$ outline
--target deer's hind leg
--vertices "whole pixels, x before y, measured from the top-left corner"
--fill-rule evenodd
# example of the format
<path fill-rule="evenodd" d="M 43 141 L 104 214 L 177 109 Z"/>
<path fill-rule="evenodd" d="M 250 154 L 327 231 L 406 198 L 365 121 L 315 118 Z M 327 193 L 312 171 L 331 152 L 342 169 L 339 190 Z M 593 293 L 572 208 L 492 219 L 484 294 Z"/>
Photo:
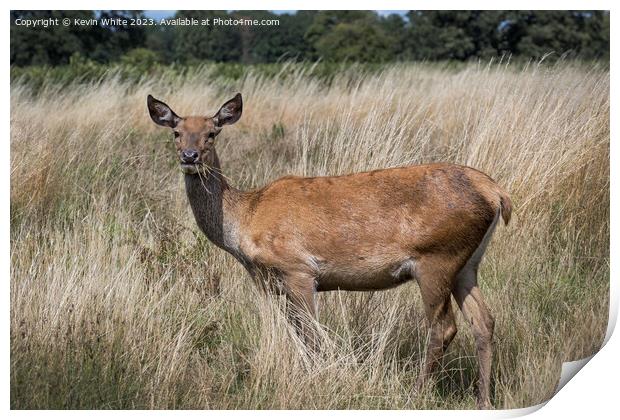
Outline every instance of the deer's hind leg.
<path fill-rule="evenodd" d="M 445 351 L 457 333 L 457 329 L 451 301 L 451 290 L 458 267 L 454 264 L 446 265 L 445 260 L 441 261 L 428 258 L 416 267 L 416 276 L 419 284 L 429 329 L 427 348 L 424 365 L 415 386 L 416 391 L 421 390 L 427 382 L 430 376 L 441 359 Z"/>
<path fill-rule="evenodd" d="M 477 283 L 478 267 L 493 233 L 500 216 L 499 210 L 492 223 L 488 229 L 478 247 L 457 275 L 453 291 L 455 299 L 465 318 L 471 326 L 475 341 L 479 368 L 478 389 L 478 397 L 477 404 L 479 409 L 487 409 L 492 408 L 490 400 L 490 381 L 493 351 L 493 346 L 492 342 L 494 330 L 494 319 L 484 300 Z"/>
<path fill-rule="evenodd" d="M 470 323 L 475 340 L 479 367 L 478 390 L 478 408 L 485 409 L 492 408 L 490 401 L 490 380 L 492 361 L 492 343 L 494 327 L 494 319 L 485 303 L 480 290 L 477 284 L 477 267 L 466 266 L 459 274 L 457 279 L 457 283 L 454 290 L 454 296 L 466 320 Z"/>

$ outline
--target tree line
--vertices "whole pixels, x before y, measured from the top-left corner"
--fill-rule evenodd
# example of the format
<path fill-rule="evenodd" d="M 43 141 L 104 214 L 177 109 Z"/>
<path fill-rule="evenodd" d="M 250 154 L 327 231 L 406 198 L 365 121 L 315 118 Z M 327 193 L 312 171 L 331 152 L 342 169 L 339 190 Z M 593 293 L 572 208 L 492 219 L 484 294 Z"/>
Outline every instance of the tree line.
<path fill-rule="evenodd" d="M 271 26 L 227 25 L 193 26 L 141 26 L 119 25 L 54 26 L 33 28 L 15 24 L 17 19 L 62 18 L 145 18 L 143 11 L 11 11 L 10 44 L 11 64 L 18 66 L 55 66 L 69 63 L 75 55 L 101 64 L 127 60 L 150 60 L 155 62 L 188 64 L 204 61 L 246 63 L 270 63 L 283 60 L 340 62 L 344 61 L 373 62 L 424 60 L 428 61 L 486 59 L 508 55 L 528 59 L 539 59 L 546 56 L 609 60 L 609 11 L 410 11 L 404 15 L 395 14 L 381 15 L 371 11 L 300 11 L 280 15 L 267 11 L 177 11 L 174 17 L 205 19 L 278 19 L 280 24 Z"/>

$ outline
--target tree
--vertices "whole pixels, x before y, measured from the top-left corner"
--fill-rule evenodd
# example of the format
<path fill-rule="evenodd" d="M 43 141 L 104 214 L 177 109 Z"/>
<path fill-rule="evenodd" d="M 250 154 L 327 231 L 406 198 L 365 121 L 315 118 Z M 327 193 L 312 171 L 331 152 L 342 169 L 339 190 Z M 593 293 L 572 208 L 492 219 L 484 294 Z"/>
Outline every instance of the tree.
<path fill-rule="evenodd" d="M 144 27 L 139 25 L 130 25 L 131 19 L 144 18 L 142 11 L 103 11 L 99 13 L 99 19 L 123 19 L 129 22 L 127 25 L 119 25 L 101 26 L 102 31 L 98 31 L 99 38 L 94 42 L 89 43 L 86 47 L 90 52 L 88 56 L 96 61 L 107 62 L 116 60 L 127 52 L 133 49 L 144 47 L 146 38 L 146 31 Z"/>
<path fill-rule="evenodd" d="M 581 55 L 585 58 L 609 59 L 610 51 L 610 15 L 609 11 L 592 11 L 590 17 L 584 21 L 584 35 L 580 49 Z"/>
<path fill-rule="evenodd" d="M 394 53 L 394 58 L 403 58 L 404 47 L 406 40 L 406 33 L 405 29 L 406 25 L 406 20 L 401 15 L 395 14 L 390 14 L 380 19 L 380 24 L 383 31 L 389 39 L 392 46 L 391 49 Z"/>
<path fill-rule="evenodd" d="M 52 65 L 67 64 L 71 56 L 75 54 L 101 62 L 107 62 L 118 59 L 125 52 L 143 45 L 144 41 L 144 31 L 141 27 L 117 25 L 112 26 L 90 25 L 63 25 L 33 28 L 15 24 L 16 19 L 40 19 L 55 18 L 61 21 L 65 18 L 69 18 L 73 22 L 74 18 L 91 19 L 97 17 L 93 11 L 11 11 L 10 43 L 11 47 L 11 63 L 17 65 Z M 123 17 L 128 18 L 141 16 L 141 12 L 129 11 L 116 11 L 112 12 L 102 12 L 99 17 Z"/>
<path fill-rule="evenodd" d="M 174 27 L 155 25 L 157 26 L 148 26 L 145 31 L 145 47 L 157 53 L 158 56 L 161 57 L 162 61 L 169 63 L 175 61 L 175 48 L 174 44 L 176 35 Z"/>
<path fill-rule="evenodd" d="M 241 33 L 237 27 L 230 25 L 212 25 L 206 26 L 182 26 L 174 27 L 173 55 L 175 59 L 181 62 L 187 62 L 203 60 L 208 60 L 220 62 L 240 61 L 242 55 L 241 42 Z M 225 19 L 230 18 L 229 14 L 224 11 L 178 11 L 174 16 L 180 18 L 195 18 L 199 20 L 210 19 L 220 18 Z"/>
<path fill-rule="evenodd" d="M 301 60 L 305 58 L 310 50 L 309 46 L 304 37 L 307 30 L 311 23 L 316 12 L 308 11 L 299 11 L 294 14 L 277 15 L 270 12 L 261 11 L 257 12 L 244 11 L 242 12 L 233 12 L 233 17 L 240 18 L 279 20 L 279 25 L 245 27 L 242 33 L 242 61 L 254 63 L 259 62 L 275 62 L 282 59 L 292 59 Z"/>
<path fill-rule="evenodd" d="M 56 18 L 60 19 L 67 18 L 93 18 L 95 13 L 88 11 L 71 11 L 67 12 L 53 11 L 11 11 L 10 42 L 10 60 L 12 64 L 23 66 L 28 65 L 55 65 L 68 63 L 70 55 L 77 53 L 86 54 L 85 44 L 98 38 L 98 34 L 91 27 L 71 26 L 54 26 L 33 28 L 15 24 L 17 19 L 41 19 Z"/>
<path fill-rule="evenodd" d="M 539 58 L 553 52 L 559 55 L 570 53 L 585 58 L 609 58 L 609 12 L 565 11 L 518 11 L 508 14 L 503 32 L 505 37 L 505 48 L 514 54 L 522 57 Z"/>
<path fill-rule="evenodd" d="M 584 59 L 609 59 L 609 44 L 610 16 L 608 11 L 410 11 L 406 17 L 395 14 L 381 16 L 374 11 L 302 11 L 278 15 L 269 11 L 178 11 L 174 17 L 183 18 L 210 19 L 211 25 L 185 26 L 79 25 L 39 27 L 16 26 L 15 19 L 68 18 L 134 18 L 143 16 L 141 11 L 11 11 L 11 64 L 19 66 L 68 64 L 71 56 L 103 63 L 119 61 L 129 51 L 134 51 L 126 59 L 156 57 L 164 63 L 176 62 L 186 63 L 206 61 L 252 63 L 269 63 L 283 59 L 308 60 L 379 62 L 398 60 L 456 60 L 487 59 L 505 54 L 520 57 L 537 59 L 551 52 L 557 57 L 567 54 Z M 227 19 L 278 20 L 280 25 L 214 24 L 216 18 Z M 153 51 L 157 54 L 151 57 L 140 47 Z"/>
<path fill-rule="evenodd" d="M 384 28 L 380 25 L 377 13 L 365 11 L 326 11 L 317 13 L 308 29 L 305 38 L 312 47 L 311 58 L 315 59 L 322 58 L 328 61 L 338 61 L 347 60 L 373 62 L 381 62 L 393 58 L 395 52 L 393 40 L 385 33 Z"/>
<path fill-rule="evenodd" d="M 409 19 L 408 36 L 405 43 L 405 54 L 408 58 L 415 59 L 445 60 L 450 59 L 464 60 L 474 57 L 489 57 L 497 55 L 500 42 L 500 26 L 502 19 L 502 13 L 495 11 L 412 11 L 407 14 Z"/>

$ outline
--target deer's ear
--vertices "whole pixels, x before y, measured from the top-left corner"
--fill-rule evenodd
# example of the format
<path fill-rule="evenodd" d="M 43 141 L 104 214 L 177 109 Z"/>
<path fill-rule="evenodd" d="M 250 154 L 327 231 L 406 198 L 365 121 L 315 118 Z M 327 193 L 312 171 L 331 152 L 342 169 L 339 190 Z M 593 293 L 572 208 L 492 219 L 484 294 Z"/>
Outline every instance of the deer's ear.
<path fill-rule="evenodd" d="M 150 95 L 148 95 L 147 100 L 147 104 L 150 116 L 155 123 L 159 125 L 174 128 L 178 122 L 181 118 L 175 114 L 173 110 L 166 104 L 156 99 Z"/>
<path fill-rule="evenodd" d="M 225 125 L 232 124 L 238 121 L 242 114 L 242 107 L 243 107 L 241 94 L 237 93 L 232 99 L 226 102 L 214 116 L 213 119 L 216 126 L 220 127 Z"/>

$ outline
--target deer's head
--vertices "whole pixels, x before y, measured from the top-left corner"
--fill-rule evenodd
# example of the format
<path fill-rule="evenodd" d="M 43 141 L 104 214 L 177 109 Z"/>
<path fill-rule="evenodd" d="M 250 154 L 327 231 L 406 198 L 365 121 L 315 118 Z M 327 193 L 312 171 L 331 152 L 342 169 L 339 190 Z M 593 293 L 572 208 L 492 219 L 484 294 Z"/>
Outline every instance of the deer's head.
<path fill-rule="evenodd" d="M 197 173 L 202 166 L 213 166 L 215 158 L 215 139 L 225 125 L 235 123 L 242 115 L 242 96 L 238 92 L 233 98 L 225 103 L 213 117 L 196 116 L 180 117 L 166 104 L 148 95 L 147 104 L 151 118 L 156 124 L 171 128 L 174 136 L 174 140 L 182 171 L 186 173 Z"/>

